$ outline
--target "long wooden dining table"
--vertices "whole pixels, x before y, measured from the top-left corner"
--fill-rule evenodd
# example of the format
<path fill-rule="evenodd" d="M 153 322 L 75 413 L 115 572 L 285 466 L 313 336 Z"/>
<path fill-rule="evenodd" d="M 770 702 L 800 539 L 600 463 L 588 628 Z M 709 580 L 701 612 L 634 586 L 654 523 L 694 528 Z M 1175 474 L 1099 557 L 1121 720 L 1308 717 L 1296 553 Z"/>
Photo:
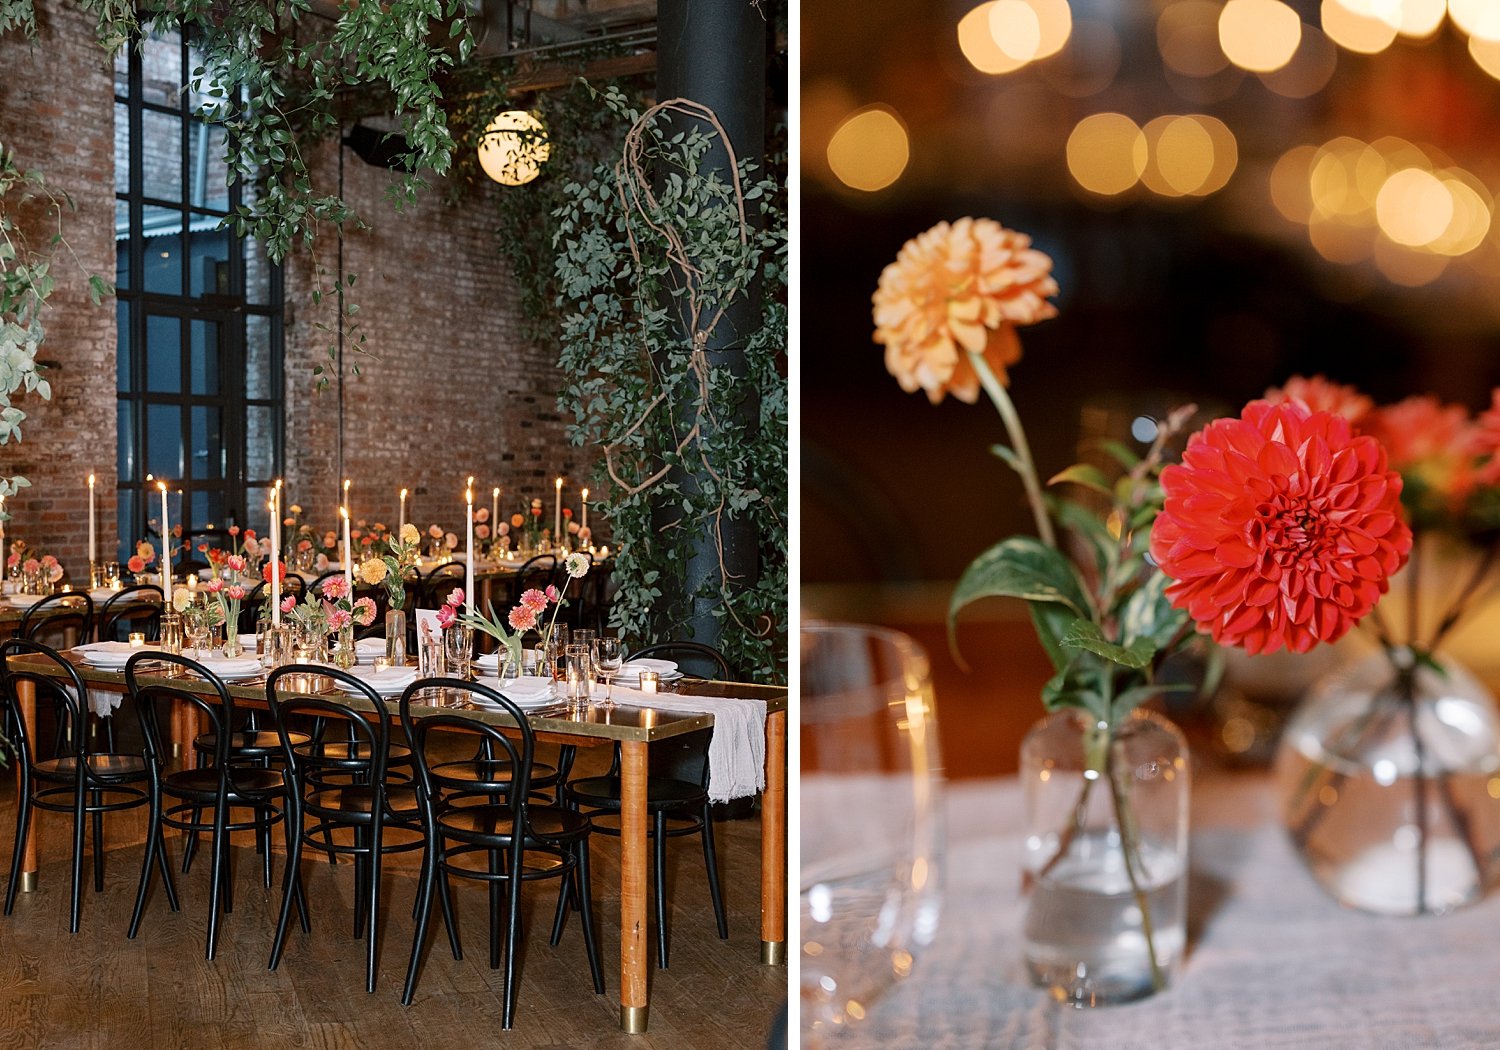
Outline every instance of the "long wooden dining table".
<path fill-rule="evenodd" d="M 713 725 L 712 714 L 672 712 L 651 707 L 580 705 L 567 709 L 545 709 L 527 717 L 537 740 L 586 747 L 619 744 L 621 753 L 620 876 L 620 1026 L 629 1033 L 645 1033 L 649 1018 L 649 979 L 654 957 L 648 946 L 649 863 L 647 797 L 648 758 L 652 745 Z M 765 787 L 761 802 L 761 961 L 768 965 L 786 964 L 787 779 L 787 691 L 781 687 L 684 678 L 671 695 L 758 699 L 766 701 Z M 415 717 L 456 713 L 476 721 L 500 726 L 515 725 L 509 714 L 468 705 L 438 689 L 418 694 L 425 702 L 412 704 Z M 64 652 L 90 690 L 125 691 L 125 674 L 88 666 L 77 652 Z M 237 704 L 265 708 L 264 678 L 226 683 Z M 34 822 L 23 851 L 23 889 L 37 884 L 36 827 Z M 288 679 L 301 692 L 335 692 L 332 682 L 325 677 L 311 674 Z M 173 718 L 174 750 L 189 756 L 195 726 Z M 17 700 L 28 725 L 35 719 L 34 686 L 17 682 Z M 43 656 L 13 656 L 14 666 L 61 675 Z M 178 688 L 195 689 L 192 677 L 143 675 L 142 682 L 169 681 Z M 365 699 L 339 693 L 340 699 L 356 709 L 371 709 Z M 387 701 L 386 714 L 395 719 L 395 699 Z"/>

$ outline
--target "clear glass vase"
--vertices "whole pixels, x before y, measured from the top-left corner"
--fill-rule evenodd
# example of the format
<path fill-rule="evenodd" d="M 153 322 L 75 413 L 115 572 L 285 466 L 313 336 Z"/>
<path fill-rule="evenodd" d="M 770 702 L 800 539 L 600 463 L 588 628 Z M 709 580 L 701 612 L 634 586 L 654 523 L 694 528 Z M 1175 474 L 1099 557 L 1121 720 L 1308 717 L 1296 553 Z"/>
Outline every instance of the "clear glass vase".
<path fill-rule="evenodd" d="M 1500 791 L 1500 726 L 1494 698 L 1465 668 L 1441 656 L 1420 663 L 1403 647 L 1387 653 L 1375 653 L 1320 680 L 1287 728 L 1276 762 L 1285 822 L 1294 845 L 1318 882 L 1340 903 L 1377 914 L 1399 916 L 1442 913 L 1477 901 L 1489 881 L 1500 844 L 1500 809 L 1493 800 Z"/>
<path fill-rule="evenodd" d="M 234 659 L 240 657 L 244 651 L 242 643 L 236 629 L 237 623 L 232 619 L 226 626 L 226 631 L 222 650 L 225 659 Z"/>
<path fill-rule="evenodd" d="M 354 629 L 352 625 L 347 625 L 338 629 L 335 636 L 335 642 L 332 654 L 332 663 L 341 670 L 349 670 L 357 664 L 357 654 L 355 646 Z"/>
<path fill-rule="evenodd" d="M 407 660 L 407 640 L 406 613 L 400 609 L 389 609 L 385 616 L 385 639 L 386 643 L 385 656 L 392 666 L 400 667 L 405 665 Z"/>
<path fill-rule="evenodd" d="M 1080 1007 L 1126 1002 L 1151 995 L 1169 983 L 1185 944 L 1189 763 L 1187 744 L 1174 725 L 1156 714 L 1137 710 L 1111 733 L 1077 711 L 1057 711 L 1034 726 L 1022 743 L 1020 776 L 1025 793 L 1027 832 L 1023 879 L 1027 898 L 1023 952 L 1034 983 L 1049 989 L 1056 1000 Z"/>

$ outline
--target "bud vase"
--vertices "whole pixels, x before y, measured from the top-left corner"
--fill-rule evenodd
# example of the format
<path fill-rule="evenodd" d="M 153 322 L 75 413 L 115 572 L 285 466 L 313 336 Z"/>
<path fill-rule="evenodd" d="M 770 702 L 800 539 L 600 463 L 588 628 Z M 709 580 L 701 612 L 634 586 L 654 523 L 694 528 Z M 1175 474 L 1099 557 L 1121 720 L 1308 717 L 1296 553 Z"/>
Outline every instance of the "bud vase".
<path fill-rule="evenodd" d="M 406 616 L 402 609 L 391 609 L 386 612 L 385 621 L 386 659 L 394 666 L 400 667 L 406 665 L 407 655 L 406 643 L 407 639 Z"/>
<path fill-rule="evenodd" d="M 352 625 L 347 625 L 338 629 L 332 654 L 332 663 L 338 668 L 346 671 L 354 667 L 357 662 L 357 657 L 354 638 L 354 629 Z"/>
<path fill-rule="evenodd" d="M 1418 660 L 1409 649 L 1398 647 L 1336 670 L 1315 685 L 1283 736 L 1276 766 L 1289 835 L 1315 879 L 1340 903 L 1372 913 L 1397 916 L 1443 913 L 1478 901 L 1491 877 L 1500 847 L 1500 819 L 1494 799 L 1500 792 L 1500 726 L 1494 697 L 1464 667 L 1440 655 Z"/>
<path fill-rule="evenodd" d="M 1189 782 L 1187 743 L 1175 726 L 1157 714 L 1136 710 L 1113 730 L 1073 709 L 1052 714 L 1033 727 L 1022 744 L 1020 774 L 1025 794 L 1027 832 L 1023 887 L 1027 895 L 1023 953 L 1032 979 L 1058 1001 L 1081 1007 L 1133 1001 L 1162 990 L 1171 978 L 1184 948 Z"/>
<path fill-rule="evenodd" d="M 173 655 L 181 655 L 183 643 L 183 624 L 180 614 L 169 611 L 162 614 L 159 631 L 159 645 L 163 652 Z"/>
<path fill-rule="evenodd" d="M 237 625 L 232 623 L 227 626 L 222 651 L 225 659 L 234 659 L 239 657 L 243 654 L 244 650 L 237 631 L 229 629 Z"/>

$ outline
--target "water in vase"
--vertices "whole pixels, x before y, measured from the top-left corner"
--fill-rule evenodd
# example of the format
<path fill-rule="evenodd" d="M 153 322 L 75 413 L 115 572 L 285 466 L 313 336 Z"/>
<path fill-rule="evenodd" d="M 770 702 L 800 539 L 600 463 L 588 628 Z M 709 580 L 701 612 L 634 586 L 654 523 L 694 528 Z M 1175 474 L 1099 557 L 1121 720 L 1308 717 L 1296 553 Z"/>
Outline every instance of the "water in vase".
<path fill-rule="evenodd" d="M 1153 994 L 1154 984 L 1142 912 L 1132 888 L 1115 831 L 1082 834 L 1064 859 L 1033 881 L 1024 932 L 1024 953 L 1033 981 L 1049 990 L 1060 1001 L 1083 1007 L 1129 1001 Z M 1141 845 L 1137 878 L 1146 898 L 1158 971 L 1168 981 L 1185 944 L 1185 868 L 1179 853 L 1147 841 Z"/>

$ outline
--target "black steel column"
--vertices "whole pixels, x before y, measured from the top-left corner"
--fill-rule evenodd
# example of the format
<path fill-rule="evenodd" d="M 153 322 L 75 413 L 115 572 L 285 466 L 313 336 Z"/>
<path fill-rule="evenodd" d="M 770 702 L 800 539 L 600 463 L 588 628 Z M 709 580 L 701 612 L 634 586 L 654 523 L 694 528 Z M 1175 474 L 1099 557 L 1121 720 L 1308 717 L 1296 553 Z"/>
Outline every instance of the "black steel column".
<path fill-rule="evenodd" d="M 711 108 L 725 131 L 738 159 L 762 164 L 765 140 L 765 59 L 768 23 L 752 0 L 661 0 L 658 10 L 658 99 L 685 98 Z M 673 629 L 673 635 L 718 646 L 723 624 L 711 614 L 720 603 L 716 596 L 688 598 L 719 578 L 721 553 L 709 522 L 700 533 L 694 536 L 678 594 L 667 593 L 668 604 L 686 623 L 662 625 Z M 758 329 L 761 317 L 761 293 L 758 284 L 738 295 L 705 344 L 710 366 L 743 376 L 746 370 L 744 334 Z M 758 537 L 752 524 L 726 515 L 722 521 L 723 565 L 732 576 L 731 587 L 749 587 L 758 580 Z M 720 170 L 729 183 L 727 151 L 718 143 L 705 157 L 704 170 Z M 696 475 L 690 465 L 673 478 L 687 492 L 696 491 L 704 474 L 700 463 Z M 758 407 L 752 397 L 731 410 L 738 423 L 753 422 Z M 675 517 L 674 507 L 662 507 L 657 514 L 666 521 Z M 673 121 L 685 128 L 687 119 L 673 115 Z"/>

